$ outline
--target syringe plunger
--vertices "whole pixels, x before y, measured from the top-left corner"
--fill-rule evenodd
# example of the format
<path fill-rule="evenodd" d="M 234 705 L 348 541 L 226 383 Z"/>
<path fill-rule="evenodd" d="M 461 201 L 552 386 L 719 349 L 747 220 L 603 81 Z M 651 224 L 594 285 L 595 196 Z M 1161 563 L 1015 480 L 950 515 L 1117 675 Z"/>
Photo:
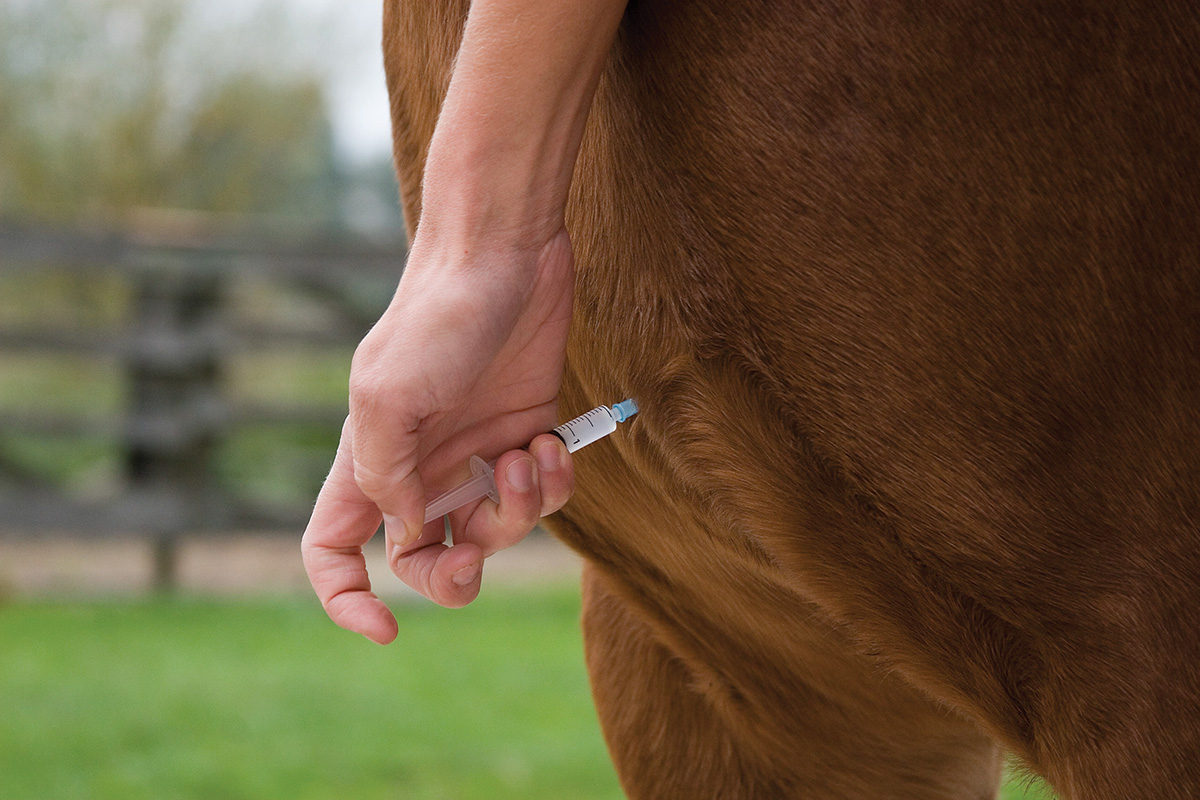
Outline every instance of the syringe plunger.
<path fill-rule="evenodd" d="M 562 440 L 571 453 L 606 436 L 615 430 L 618 422 L 624 422 L 638 412 L 638 406 L 631 397 L 610 407 L 601 406 L 555 428 L 552 433 Z M 472 456 L 470 462 L 472 477 L 436 498 L 426 506 L 425 523 L 433 521 L 455 509 L 486 496 L 496 502 L 500 500 L 494 477 L 495 462 L 487 463 L 477 456 Z"/>
<path fill-rule="evenodd" d="M 472 456 L 470 462 L 472 477 L 441 495 L 427 505 L 424 522 L 428 523 L 444 515 L 457 508 L 486 496 L 499 503 L 499 494 L 496 488 L 494 476 L 494 463 L 489 464 L 477 456 Z"/>

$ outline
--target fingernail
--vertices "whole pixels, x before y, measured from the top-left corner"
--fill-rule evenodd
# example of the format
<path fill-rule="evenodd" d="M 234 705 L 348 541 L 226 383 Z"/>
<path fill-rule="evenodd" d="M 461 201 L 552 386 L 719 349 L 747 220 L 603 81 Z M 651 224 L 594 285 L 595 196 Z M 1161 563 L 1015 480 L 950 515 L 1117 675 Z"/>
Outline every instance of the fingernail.
<path fill-rule="evenodd" d="M 513 488 L 520 492 L 527 492 L 533 487 L 533 462 L 529 459 L 523 457 L 509 465 L 506 471 L 506 479 Z"/>
<path fill-rule="evenodd" d="M 546 472 L 551 472 L 559 469 L 561 462 L 561 454 L 558 446 L 550 441 L 540 446 L 535 454 L 539 470 Z"/>
<path fill-rule="evenodd" d="M 467 586 L 473 584 L 478 578 L 480 574 L 480 567 L 477 563 L 464 567 L 453 573 L 452 578 L 453 583 L 459 586 Z"/>

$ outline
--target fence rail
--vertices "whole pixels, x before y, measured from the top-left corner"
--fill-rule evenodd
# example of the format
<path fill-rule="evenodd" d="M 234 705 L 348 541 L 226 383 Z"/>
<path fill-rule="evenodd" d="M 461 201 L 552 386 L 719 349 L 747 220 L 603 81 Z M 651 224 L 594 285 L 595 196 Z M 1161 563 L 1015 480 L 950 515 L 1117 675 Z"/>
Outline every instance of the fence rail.
<path fill-rule="evenodd" d="M 105 436 L 117 442 L 122 475 L 120 491 L 103 498 L 83 498 L 36 480 L 0 462 L 0 533 L 65 530 L 97 535 L 116 532 L 150 535 L 161 541 L 160 579 L 171 581 L 173 539 L 188 531 L 297 525 L 308 508 L 269 508 L 240 502 L 214 480 L 213 455 L 226 437 L 247 424 L 305 424 L 328 429 L 344 418 L 345 407 L 234 403 L 223 392 L 220 378 L 230 359 L 251 350 L 352 346 L 380 313 L 399 275 L 405 255 L 403 241 L 270 228 L 240 220 L 233 223 L 187 214 L 154 212 L 130 226 L 68 230 L 0 223 L 0 279 L 40 270 L 79 276 L 105 271 L 130 286 L 131 307 L 124 328 L 100 334 L 36 326 L 0 328 L 0 353 L 50 358 L 66 355 L 102 360 L 121 372 L 127 404 L 116 416 L 0 409 L 0 436 Z M 248 277 L 286 287 L 318 303 L 323 313 L 299 322 L 240 320 L 226 308 L 230 285 Z"/>

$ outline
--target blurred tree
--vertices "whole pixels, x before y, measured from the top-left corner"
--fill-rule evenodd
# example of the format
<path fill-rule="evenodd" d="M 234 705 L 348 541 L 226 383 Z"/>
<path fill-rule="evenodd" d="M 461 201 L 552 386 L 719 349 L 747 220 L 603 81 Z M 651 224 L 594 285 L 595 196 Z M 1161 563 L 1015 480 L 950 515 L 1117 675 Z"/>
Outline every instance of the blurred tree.
<path fill-rule="evenodd" d="M 118 222 L 131 211 L 149 208 L 282 217 L 310 228 L 348 227 L 393 237 L 402 230 L 394 175 L 388 157 L 344 161 L 335 145 L 329 92 L 339 91 L 341 119 L 348 117 L 343 87 L 364 65 L 361 5 L 328 0 L 0 0 L 0 223 L 20 217 L 38 222 Z M 235 265 L 216 288 L 209 261 L 189 275 L 172 259 L 161 274 L 123 269 L 61 270 L 46 263 L 13 270 L 0 251 L 0 325 L 20 335 L 48 332 L 66 342 L 115 342 L 119 346 L 81 354 L 46 346 L 25 353 L 0 351 L 0 418 L 46 417 L 39 426 L 0 424 L 0 482 L 78 489 L 93 499 L 116 497 L 134 480 L 144 489 L 155 475 L 169 475 L 183 490 L 219 486 L 242 499 L 305 509 L 321 483 L 340 426 L 321 422 L 321 406 L 344 391 L 352 340 L 319 349 L 301 336 L 290 353 L 284 337 L 258 336 L 260 331 L 335 331 L 377 318 L 396 287 L 392 274 L 312 280 L 297 276 L 238 274 Z M 212 390 L 217 378 L 234 403 L 317 409 L 314 423 L 256 425 L 193 423 L 193 408 L 216 408 Z M 157 417 L 179 422 L 185 444 L 137 441 L 129 421 Z M 189 342 L 178 364 L 167 363 L 154 347 L 129 347 L 126 342 L 172 341 L 175 336 Z M 216 317 L 230 338 L 208 336 Z M 171 214 L 141 216 L 148 221 L 191 219 Z M 403 247 L 395 246 L 397 274 Z M 246 231 L 262 232 L 257 218 Z"/>
<path fill-rule="evenodd" d="M 232 78 L 197 108 L 186 131 L 170 155 L 179 168 L 169 185 L 167 201 L 187 207 L 223 212 L 267 211 L 300 217 L 330 219 L 336 217 L 339 177 L 321 87 L 311 81 L 272 86 L 251 75 Z"/>
<path fill-rule="evenodd" d="M 128 208 L 151 206 L 222 212 L 261 212 L 331 222 L 339 218 L 341 188 L 319 59 L 299 53 L 297 42 L 313 42 L 312 35 L 292 36 L 295 24 L 281 5 L 188 2 L 184 0 L 99 0 L 53 3 L 36 0 L 0 0 L 0 215 L 56 219 L 117 214 Z"/>

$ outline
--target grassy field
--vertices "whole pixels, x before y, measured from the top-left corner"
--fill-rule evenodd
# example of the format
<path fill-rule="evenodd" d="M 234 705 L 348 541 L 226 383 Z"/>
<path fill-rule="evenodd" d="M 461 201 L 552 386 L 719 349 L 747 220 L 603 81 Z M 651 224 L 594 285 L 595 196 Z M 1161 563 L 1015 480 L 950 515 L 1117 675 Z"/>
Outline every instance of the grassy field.
<path fill-rule="evenodd" d="M 158 601 L 72 605 L 9 605 L 0 610 L 0 795 L 8 800 L 23 798 L 611 798 L 620 797 L 590 706 L 577 631 L 577 606 L 569 593 L 526 598 L 509 593 L 455 614 L 425 604 L 402 608 L 400 641 L 383 649 L 333 627 L 313 602 Z"/>
<path fill-rule="evenodd" d="M 303 799 L 336 797 L 459 800 L 621 798 L 605 753 L 586 687 L 577 621 L 579 603 L 573 591 L 508 592 L 487 594 L 470 608 L 454 613 L 423 604 L 402 606 L 400 639 L 383 649 L 333 627 L 313 602 L 296 599 L 229 601 L 175 599 L 73 604 L 11 603 L 0 607 L 0 795 L 8 800 L 59 798 Z M 1005 791 L 1010 800 L 1024 796 L 1015 783 Z"/>

